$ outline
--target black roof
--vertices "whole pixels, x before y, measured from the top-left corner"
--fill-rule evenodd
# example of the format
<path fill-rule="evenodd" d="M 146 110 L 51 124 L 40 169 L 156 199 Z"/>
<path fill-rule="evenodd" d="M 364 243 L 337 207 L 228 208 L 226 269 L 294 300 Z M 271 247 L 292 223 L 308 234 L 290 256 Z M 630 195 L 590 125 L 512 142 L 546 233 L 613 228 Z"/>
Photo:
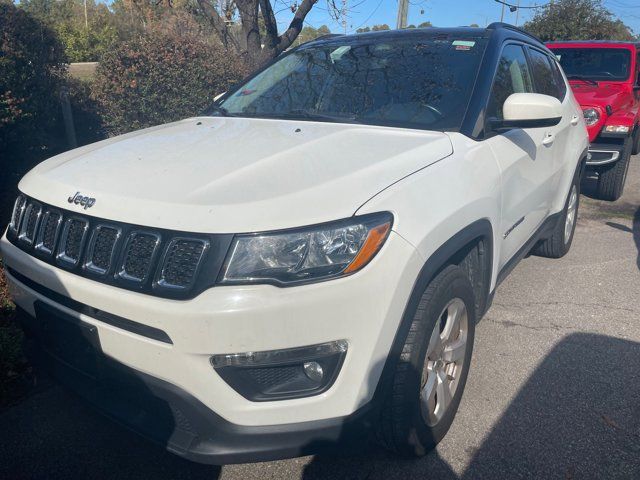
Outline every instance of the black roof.
<path fill-rule="evenodd" d="M 315 45 L 325 43 L 352 41 L 384 41 L 414 38 L 430 39 L 435 37 L 476 38 L 487 38 L 495 35 L 505 38 L 511 38 L 534 44 L 542 48 L 546 48 L 541 40 L 525 31 L 509 24 L 496 22 L 485 28 L 477 27 L 431 27 L 375 31 L 359 33 L 348 35 L 333 34 L 324 36 L 306 43 L 304 45 Z"/>

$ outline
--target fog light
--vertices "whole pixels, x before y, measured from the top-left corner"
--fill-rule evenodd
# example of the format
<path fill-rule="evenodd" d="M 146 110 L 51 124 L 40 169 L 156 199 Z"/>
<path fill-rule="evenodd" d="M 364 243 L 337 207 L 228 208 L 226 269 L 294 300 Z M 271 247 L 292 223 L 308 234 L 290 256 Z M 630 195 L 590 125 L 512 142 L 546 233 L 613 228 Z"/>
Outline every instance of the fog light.
<path fill-rule="evenodd" d="M 321 344 L 288 349 L 230 354 L 214 355 L 210 360 L 217 374 L 241 395 L 252 401 L 270 401 L 291 398 L 299 398 L 319 394 L 331 387 L 340 371 L 348 346 L 345 339 Z"/>
<path fill-rule="evenodd" d="M 308 378 L 313 381 L 318 382 L 322 380 L 324 373 L 321 365 L 317 362 L 313 361 L 314 362 L 307 362 L 303 364 L 304 371 Z"/>

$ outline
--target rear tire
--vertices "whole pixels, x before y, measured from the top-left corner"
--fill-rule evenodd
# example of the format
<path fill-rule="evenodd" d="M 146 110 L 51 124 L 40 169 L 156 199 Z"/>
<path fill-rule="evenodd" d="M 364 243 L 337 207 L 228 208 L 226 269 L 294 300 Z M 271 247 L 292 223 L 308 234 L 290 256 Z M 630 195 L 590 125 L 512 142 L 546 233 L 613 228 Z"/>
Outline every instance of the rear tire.
<path fill-rule="evenodd" d="M 531 252 L 535 255 L 550 258 L 560 258 L 567 254 L 570 249 L 572 242 L 577 222 L 580 198 L 580 189 L 581 179 L 579 174 L 576 174 L 568 194 L 563 211 L 550 237 L 538 243 Z"/>
<path fill-rule="evenodd" d="M 384 402 L 378 432 L 382 444 L 389 450 L 409 456 L 421 456 L 431 451 L 446 434 L 453 421 L 464 390 L 472 354 L 476 320 L 474 292 L 468 277 L 459 266 L 448 266 L 432 280 L 423 293 L 413 316 L 412 323 L 394 373 L 392 388 Z"/>
<path fill-rule="evenodd" d="M 622 152 L 622 157 L 612 165 L 604 167 L 599 171 L 596 195 L 600 200 L 615 201 L 622 196 L 626 180 L 627 172 L 629 167 L 631 151 L 632 149 L 630 144 L 626 144 Z"/>
<path fill-rule="evenodd" d="M 640 126 L 637 126 L 635 130 L 634 140 L 633 145 L 632 151 L 632 155 L 636 155 L 640 153 Z"/>

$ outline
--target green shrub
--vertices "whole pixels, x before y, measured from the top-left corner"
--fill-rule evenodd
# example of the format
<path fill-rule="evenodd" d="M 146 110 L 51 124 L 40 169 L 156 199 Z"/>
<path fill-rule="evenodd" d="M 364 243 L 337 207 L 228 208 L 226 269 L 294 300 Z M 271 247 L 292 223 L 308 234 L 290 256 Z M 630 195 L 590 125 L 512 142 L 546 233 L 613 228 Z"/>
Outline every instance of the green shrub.
<path fill-rule="evenodd" d="M 208 43 L 198 38 L 180 38 L 164 33 L 153 33 L 147 36 L 119 46 L 112 51 L 105 53 L 97 69 L 93 87 L 93 95 L 99 105 L 104 124 L 110 134 L 118 134 L 199 114 L 211 103 L 216 95 L 226 90 L 243 76 L 243 68 L 235 57 L 225 52 L 221 46 Z"/>
<path fill-rule="evenodd" d="M 60 111 L 58 96 L 59 86 L 66 71 L 66 59 L 63 48 L 51 29 L 22 10 L 9 3 L 0 3 L 0 156 L 7 157 L 7 149 L 19 142 L 21 148 L 41 148 L 43 143 L 53 134 Z"/>
<path fill-rule="evenodd" d="M 57 26 L 57 33 L 61 41 L 64 45 L 70 62 L 87 62 L 98 61 L 102 56 L 117 40 L 117 32 L 116 28 L 110 25 L 92 25 L 88 29 L 83 25 L 79 25 L 71 23 L 66 23 Z"/>

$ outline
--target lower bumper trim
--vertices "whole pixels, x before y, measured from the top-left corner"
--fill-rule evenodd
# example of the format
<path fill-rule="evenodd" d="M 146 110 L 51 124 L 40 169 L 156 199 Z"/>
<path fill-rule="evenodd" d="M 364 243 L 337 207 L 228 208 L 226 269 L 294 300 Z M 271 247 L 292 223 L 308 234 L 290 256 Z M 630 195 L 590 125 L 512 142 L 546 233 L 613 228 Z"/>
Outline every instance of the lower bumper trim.
<path fill-rule="evenodd" d="M 302 423 L 265 426 L 242 426 L 228 422 L 188 393 L 174 385 L 123 365 L 101 352 L 97 335 L 90 344 L 95 348 L 95 369 L 89 375 L 57 356 L 44 346 L 43 322 L 18 308 L 18 317 L 26 333 L 27 344 L 26 353 L 36 368 L 45 369 L 60 383 L 78 394 L 109 417 L 180 456 L 196 462 L 216 465 L 265 461 L 309 455 L 329 451 L 343 451 L 348 446 L 363 446 L 373 430 L 373 404 L 368 404 L 350 416 Z M 64 312 L 58 311 L 55 316 L 65 316 Z"/>
<path fill-rule="evenodd" d="M 625 148 L 625 144 L 621 143 L 594 142 L 589 145 L 588 152 L 588 157 L 586 163 L 587 166 L 595 166 L 606 165 L 618 161 L 622 156 Z"/>

